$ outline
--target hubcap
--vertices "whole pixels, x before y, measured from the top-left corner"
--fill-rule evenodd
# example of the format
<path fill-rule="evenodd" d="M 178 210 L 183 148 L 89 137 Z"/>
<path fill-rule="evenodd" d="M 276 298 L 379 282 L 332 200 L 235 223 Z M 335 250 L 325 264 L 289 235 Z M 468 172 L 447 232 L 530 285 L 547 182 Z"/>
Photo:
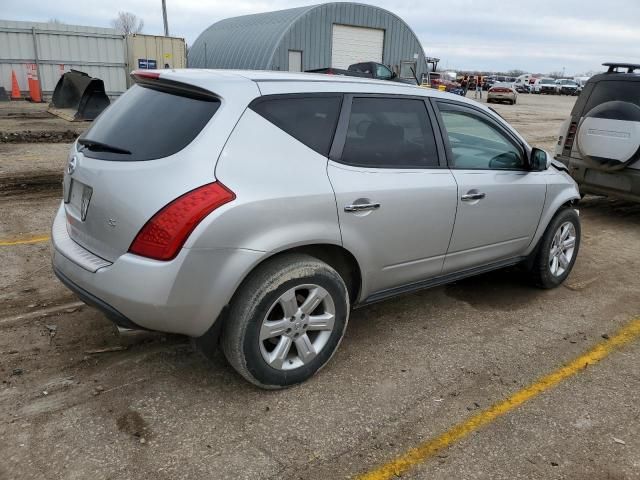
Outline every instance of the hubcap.
<path fill-rule="evenodd" d="M 565 222 L 559 227 L 554 236 L 551 246 L 549 258 L 549 266 L 551 273 L 555 276 L 560 276 L 564 274 L 568 268 L 570 264 L 574 254 L 576 239 L 576 231 L 574 225 L 570 222 Z"/>
<path fill-rule="evenodd" d="M 270 366 L 279 370 L 291 370 L 307 364 L 315 358 L 326 345 L 334 328 L 335 318 L 335 306 L 332 298 L 324 288 L 313 284 L 306 284 L 292 288 L 281 295 L 270 308 L 262 323 L 260 334 L 260 348 L 263 358 Z"/>

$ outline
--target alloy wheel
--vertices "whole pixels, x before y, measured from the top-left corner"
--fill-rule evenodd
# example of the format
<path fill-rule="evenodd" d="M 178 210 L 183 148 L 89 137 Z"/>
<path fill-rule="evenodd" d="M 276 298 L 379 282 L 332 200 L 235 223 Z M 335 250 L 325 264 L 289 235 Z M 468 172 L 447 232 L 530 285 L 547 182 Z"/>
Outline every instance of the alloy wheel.
<path fill-rule="evenodd" d="M 564 274 L 568 268 L 573 258 L 576 242 L 576 233 L 575 226 L 570 222 L 565 222 L 559 227 L 554 236 L 551 245 L 549 257 L 549 264 L 550 272 L 555 276 L 560 276 Z"/>
<path fill-rule="evenodd" d="M 285 292 L 273 303 L 262 323 L 259 337 L 261 354 L 264 360 L 272 367 L 279 370 L 291 370 L 307 364 L 313 360 L 326 345 L 334 329 L 335 317 L 335 304 L 328 291 L 318 285 L 310 284 L 304 284 L 290 289 Z"/>

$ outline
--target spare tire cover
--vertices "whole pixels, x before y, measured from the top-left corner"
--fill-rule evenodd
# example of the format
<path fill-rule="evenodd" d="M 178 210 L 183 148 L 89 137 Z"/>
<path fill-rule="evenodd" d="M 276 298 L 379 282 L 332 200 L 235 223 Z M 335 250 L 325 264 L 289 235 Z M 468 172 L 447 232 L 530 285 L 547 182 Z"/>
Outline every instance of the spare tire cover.
<path fill-rule="evenodd" d="M 588 112 L 579 124 L 577 135 L 577 147 L 583 159 L 590 167 L 602 170 L 619 170 L 638 160 L 640 156 L 640 106 L 628 102 L 618 101 L 610 101 L 599 105 Z"/>

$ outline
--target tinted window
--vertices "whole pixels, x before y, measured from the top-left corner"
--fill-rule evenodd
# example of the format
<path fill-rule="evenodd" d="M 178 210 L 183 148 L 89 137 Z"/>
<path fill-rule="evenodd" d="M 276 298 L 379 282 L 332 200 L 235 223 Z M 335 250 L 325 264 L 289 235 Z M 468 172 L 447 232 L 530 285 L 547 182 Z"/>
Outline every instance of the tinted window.
<path fill-rule="evenodd" d="M 380 79 L 388 79 L 392 77 L 392 73 L 391 72 L 386 66 L 382 65 L 376 65 L 376 77 Z"/>
<path fill-rule="evenodd" d="M 341 104 L 341 96 L 332 96 L 294 97 L 290 96 L 278 98 L 261 98 L 250 106 L 253 110 L 278 127 L 310 148 L 327 157 L 329 152 L 336 126 Z"/>
<path fill-rule="evenodd" d="M 88 146 L 83 148 L 83 153 L 89 157 L 108 160 L 129 161 L 151 160 L 166 157 L 176 153 L 188 145 L 194 139 L 216 112 L 220 105 L 220 101 L 216 99 L 198 99 L 140 86 L 135 84 L 119 98 L 95 120 L 89 130 L 81 137 L 80 142 L 86 142 Z M 113 149 L 118 150 L 131 153 L 115 153 Z M 101 143 L 103 148 L 89 142 Z M 104 145 L 114 148 L 104 148 Z"/>
<path fill-rule="evenodd" d="M 475 114 L 454 110 L 449 111 L 443 110 L 441 114 L 452 151 L 454 167 L 460 169 L 523 169 L 525 165 L 523 156 L 518 148 L 499 130 Z"/>
<path fill-rule="evenodd" d="M 352 106 L 345 145 L 342 157 L 343 162 L 352 165 L 377 168 L 426 168 L 438 166 L 438 159 L 433 130 L 423 101 L 410 99 L 368 98 L 353 98 Z"/>
<path fill-rule="evenodd" d="M 595 107 L 603 103 L 611 101 L 618 101 L 629 102 L 634 104 L 640 106 L 640 81 L 625 81 L 621 80 L 613 81 L 605 81 L 599 82 L 595 85 L 586 105 L 585 112 L 586 113 Z"/>

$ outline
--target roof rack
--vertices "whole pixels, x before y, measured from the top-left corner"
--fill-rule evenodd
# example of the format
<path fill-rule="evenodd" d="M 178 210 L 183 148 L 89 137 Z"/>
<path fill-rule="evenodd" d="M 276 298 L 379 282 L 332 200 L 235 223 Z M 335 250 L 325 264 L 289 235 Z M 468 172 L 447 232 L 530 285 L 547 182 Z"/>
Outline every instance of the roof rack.
<path fill-rule="evenodd" d="M 608 67 L 607 73 L 624 73 L 617 70 L 620 68 L 626 68 L 628 73 L 634 73 L 635 70 L 640 70 L 640 64 L 618 63 L 612 62 L 608 62 L 601 65 Z"/>

